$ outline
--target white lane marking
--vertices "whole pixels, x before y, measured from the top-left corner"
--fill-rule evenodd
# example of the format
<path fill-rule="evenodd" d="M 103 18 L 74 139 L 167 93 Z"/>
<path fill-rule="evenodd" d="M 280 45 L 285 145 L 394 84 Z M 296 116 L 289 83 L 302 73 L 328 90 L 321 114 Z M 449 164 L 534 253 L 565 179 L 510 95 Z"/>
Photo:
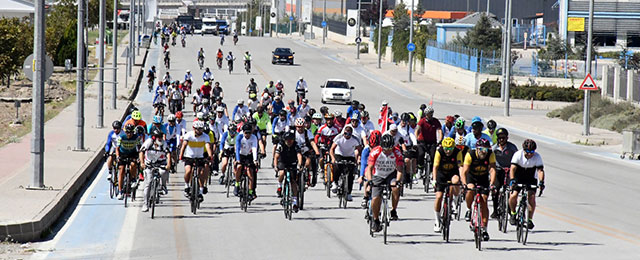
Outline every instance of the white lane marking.
<path fill-rule="evenodd" d="M 119 234 L 120 234 L 114 255 L 114 258 L 119 259 L 130 259 L 130 252 L 132 251 L 134 242 L 134 237 L 139 213 L 140 213 L 139 201 L 143 200 L 142 196 L 142 189 L 140 189 L 136 192 L 137 194 L 137 203 L 135 204 L 131 203 L 127 210 L 123 223 L 122 227 Z"/>
<path fill-rule="evenodd" d="M 359 74 L 365 78 L 401 96 L 410 99 L 416 100 L 420 100 L 423 99 L 418 96 L 420 95 L 411 95 L 408 93 L 403 92 L 405 91 L 400 91 L 396 88 L 392 87 L 393 84 L 389 84 L 389 85 L 381 83 L 378 78 L 373 75 L 367 75 L 362 72 L 361 72 L 359 68 L 350 67 L 349 69 Z M 405 88 L 401 87 L 399 87 L 403 89 Z"/>
<path fill-rule="evenodd" d="M 335 58 L 329 55 L 321 55 L 324 57 L 338 64 L 341 64 L 341 62 Z"/>
<path fill-rule="evenodd" d="M 66 222 L 62 229 L 58 232 L 52 240 L 45 242 L 39 246 L 38 250 L 43 252 L 38 252 L 32 255 L 30 259 L 45 259 L 49 257 L 50 253 L 54 251 L 56 246 L 60 240 L 64 236 L 68 229 L 72 226 L 71 223 L 73 223 L 80 212 L 81 211 L 76 209 L 69 218 Z M 93 192 L 99 181 L 105 181 L 106 179 L 105 175 L 107 171 L 106 162 L 101 169 L 99 173 L 89 187 L 84 193 L 80 200 L 79 199 L 78 205 L 86 204 L 87 199 L 90 197 Z"/>

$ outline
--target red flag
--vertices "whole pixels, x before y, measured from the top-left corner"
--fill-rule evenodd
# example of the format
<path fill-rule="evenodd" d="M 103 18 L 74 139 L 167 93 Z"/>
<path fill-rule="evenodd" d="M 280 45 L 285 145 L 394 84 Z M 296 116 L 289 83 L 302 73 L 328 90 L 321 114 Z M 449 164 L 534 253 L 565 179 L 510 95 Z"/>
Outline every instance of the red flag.
<path fill-rule="evenodd" d="M 381 132 L 383 132 L 387 130 L 388 116 L 388 106 L 383 106 L 383 107 L 380 112 L 381 113 L 379 117 L 378 124 L 380 127 Z"/>

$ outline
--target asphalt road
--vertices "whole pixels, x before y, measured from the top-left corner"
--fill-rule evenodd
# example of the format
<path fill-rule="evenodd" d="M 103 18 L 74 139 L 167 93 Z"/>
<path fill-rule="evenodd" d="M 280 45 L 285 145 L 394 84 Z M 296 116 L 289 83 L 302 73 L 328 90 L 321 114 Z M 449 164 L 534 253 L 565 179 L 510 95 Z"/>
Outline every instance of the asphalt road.
<path fill-rule="evenodd" d="M 511 140 L 519 146 L 524 136 L 536 139 L 545 164 L 547 189 L 538 200 L 539 207 L 534 218 L 536 226 L 529 236 L 529 243 L 525 246 L 517 243 L 513 226 L 507 234 L 498 232 L 495 220 L 489 223 L 490 241 L 483 243 L 484 252 L 477 253 L 467 222 L 452 222 L 451 243 L 444 243 L 440 235 L 433 232 L 433 194 L 424 194 L 421 186 L 405 192 L 398 210 L 400 220 L 390 225 L 389 245 L 384 245 L 380 236 L 371 239 L 359 205 L 362 193 L 354 188 L 354 200 L 347 209 L 338 209 L 337 198 L 326 198 L 321 184 L 307 191 L 304 210 L 294 215 L 292 221 L 286 220 L 275 195 L 276 183 L 272 169 L 267 166 L 259 171 L 258 196 L 246 213 L 240 211 L 238 198 L 226 198 L 220 185 L 212 185 L 197 215 L 190 214 L 188 201 L 182 194 L 182 173 L 171 175 L 169 193 L 157 208 L 157 219 L 150 219 L 150 214 L 140 212 L 141 197 L 125 210 L 122 201 L 109 199 L 105 167 L 100 171 L 63 225 L 51 239 L 38 244 L 34 258 L 63 259 L 128 258 L 185 259 L 291 259 L 295 258 L 324 259 L 365 259 L 470 258 L 523 257 L 527 259 L 564 259 L 568 258 L 593 259 L 640 259 L 640 227 L 637 222 L 640 211 L 636 200 L 639 194 L 638 163 L 618 160 L 615 155 L 599 151 L 595 148 L 575 145 L 526 133 L 526 129 L 511 129 Z M 233 51 L 238 57 L 232 75 L 225 70 L 213 69 L 215 80 L 220 81 L 225 91 L 226 102 L 231 110 L 237 99 L 246 97 L 244 89 L 252 76 L 261 88 L 270 80 L 283 79 L 287 97 L 294 97 L 293 88 L 299 76 L 304 76 L 310 88 L 310 103 L 316 108 L 320 106 L 320 85 L 328 78 L 343 78 L 355 86 L 354 97 L 364 103 L 373 115 L 383 100 L 388 100 L 394 111 L 416 111 L 421 103 L 428 103 L 428 83 L 424 87 L 424 93 L 415 93 L 395 85 L 384 78 L 361 67 L 341 60 L 336 55 L 298 40 L 242 37 L 237 46 L 223 45 L 224 52 Z M 191 69 L 196 78 L 196 85 L 201 84 L 201 71 L 197 68 L 196 53 L 200 47 L 205 47 L 207 67 L 215 68 L 215 52 L 220 47 L 218 37 L 189 37 L 186 49 L 179 47 L 172 48 L 172 76 L 181 78 L 185 69 Z M 502 108 L 483 107 L 434 102 L 436 118 L 458 113 L 468 119 L 477 115 L 483 117 L 502 114 Z M 294 66 L 270 64 L 271 51 L 277 46 L 291 47 L 296 53 Z M 142 88 L 137 100 L 147 121 L 151 118 L 151 96 Z M 248 76 L 242 69 L 240 54 L 247 50 L 253 54 L 253 72 Z M 153 62 L 160 56 L 157 49 L 151 49 L 149 60 Z M 513 113 L 544 113 L 544 111 L 514 110 Z M 346 106 L 331 105 L 332 109 L 346 110 Z M 158 59 L 156 66 L 164 73 L 162 61 Z M 272 160 L 270 155 L 263 163 Z"/>

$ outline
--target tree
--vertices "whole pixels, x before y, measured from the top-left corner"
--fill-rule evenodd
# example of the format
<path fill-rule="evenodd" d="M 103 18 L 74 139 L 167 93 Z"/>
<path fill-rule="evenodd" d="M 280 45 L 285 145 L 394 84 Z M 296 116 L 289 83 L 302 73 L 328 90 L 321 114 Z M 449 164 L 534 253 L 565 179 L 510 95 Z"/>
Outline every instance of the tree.
<path fill-rule="evenodd" d="M 435 22 L 431 22 L 430 24 L 426 25 L 418 25 L 414 33 L 414 40 L 416 47 L 415 56 L 419 59 L 422 64 L 426 56 L 426 47 L 427 43 L 431 40 L 436 40 L 436 31 Z"/>
<path fill-rule="evenodd" d="M 24 59 L 33 52 L 33 24 L 24 20 L 17 18 L 0 18 L 0 40 L 0 62 L 0 80 L 4 81 L 5 79 L 8 81 L 10 76 L 19 72 L 22 66 Z"/>
<path fill-rule="evenodd" d="M 640 53 L 634 53 L 631 55 L 629 55 L 629 49 L 626 47 L 622 47 L 624 48 L 620 51 L 620 55 L 618 56 L 617 63 L 624 69 L 629 70 L 633 70 L 637 71 L 640 70 Z M 594 57 L 593 54 L 592 57 Z"/>
<path fill-rule="evenodd" d="M 370 20 L 371 21 L 373 25 L 377 25 L 379 20 L 380 8 L 380 1 L 385 1 L 383 2 L 382 3 L 382 13 L 384 14 L 387 12 L 388 8 L 388 0 L 374 0 L 370 6 L 369 9 L 363 10 L 361 14 L 361 19 L 363 24 L 368 24 Z"/>
<path fill-rule="evenodd" d="M 538 55 L 541 59 L 549 61 L 553 61 L 554 65 L 554 76 L 557 76 L 557 60 L 565 58 L 565 55 L 569 56 L 573 55 L 573 51 L 569 45 L 558 37 L 551 35 L 548 40 L 545 48 L 538 51 Z"/>
<path fill-rule="evenodd" d="M 502 34 L 501 29 L 497 28 L 493 28 L 489 19 L 486 15 L 482 14 L 478 22 L 466 34 L 465 38 L 468 38 L 468 47 L 473 49 L 482 50 L 486 52 L 490 51 L 499 50 L 501 49 L 502 38 Z"/>
<path fill-rule="evenodd" d="M 410 18 L 407 11 L 406 7 L 404 3 L 401 3 L 395 6 L 394 12 L 393 33 L 393 40 L 392 45 L 393 57 L 395 62 L 402 61 L 408 61 L 408 52 L 406 47 L 409 42 L 409 30 Z"/>
<path fill-rule="evenodd" d="M 66 29 L 60 40 L 56 50 L 56 56 L 53 58 L 54 64 L 60 65 L 64 65 L 64 61 L 67 59 L 71 59 L 71 64 L 76 64 L 76 60 L 77 56 L 76 57 L 77 39 L 77 28 L 74 24 L 70 24 Z"/>
<path fill-rule="evenodd" d="M 56 52 L 58 49 L 61 37 L 70 25 L 76 26 L 77 10 L 74 0 L 59 0 L 56 5 L 52 5 L 46 20 L 45 38 L 46 40 L 45 47 L 47 54 L 51 57 L 57 57 Z M 55 65 L 64 65 L 64 60 L 62 64 L 54 62 Z M 31 33 L 31 38 L 34 36 Z"/>
<path fill-rule="evenodd" d="M 386 48 L 388 44 L 388 36 L 391 30 L 392 29 L 388 27 L 384 27 L 383 29 L 382 27 L 381 44 L 381 52 L 383 56 L 386 52 Z M 377 53 L 378 36 L 378 32 L 380 27 L 376 27 L 375 31 L 374 32 L 374 45 Z"/>
<path fill-rule="evenodd" d="M 99 6 L 100 0 L 89 0 L 88 5 L 88 20 L 89 26 L 92 26 L 99 25 Z M 115 0 L 106 0 L 105 16 L 105 20 L 107 21 L 112 20 L 113 12 L 113 1 Z"/>

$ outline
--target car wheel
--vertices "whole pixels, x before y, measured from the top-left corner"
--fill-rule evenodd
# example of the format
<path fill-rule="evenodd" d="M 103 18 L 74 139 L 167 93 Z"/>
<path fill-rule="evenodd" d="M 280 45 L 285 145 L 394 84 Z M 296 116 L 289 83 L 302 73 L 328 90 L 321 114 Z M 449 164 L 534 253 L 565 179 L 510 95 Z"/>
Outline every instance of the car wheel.
<path fill-rule="evenodd" d="M 272 64 L 276 64 L 276 62 L 274 61 L 272 61 Z"/>
<path fill-rule="evenodd" d="M 289 65 L 294 65 L 294 64 L 293 60 L 289 62 Z"/>

